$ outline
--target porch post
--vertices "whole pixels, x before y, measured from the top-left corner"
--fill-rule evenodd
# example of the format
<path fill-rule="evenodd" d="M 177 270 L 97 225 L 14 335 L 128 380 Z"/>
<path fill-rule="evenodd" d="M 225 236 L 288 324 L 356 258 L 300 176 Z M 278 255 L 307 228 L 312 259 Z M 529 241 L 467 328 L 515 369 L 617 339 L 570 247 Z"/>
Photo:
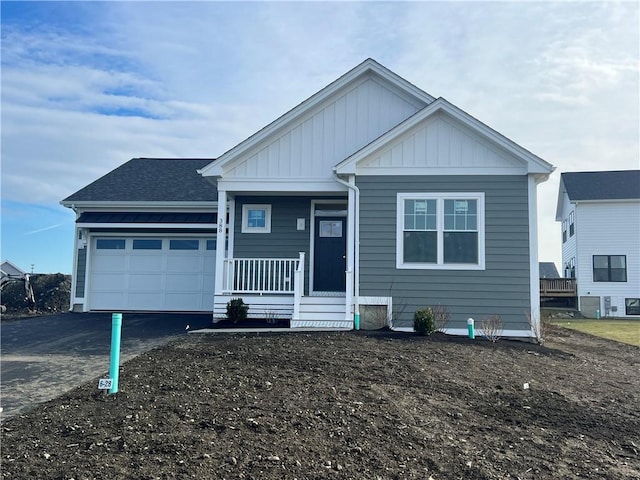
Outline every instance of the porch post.
<path fill-rule="evenodd" d="M 227 192 L 224 190 L 218 192 L 218 215 L 217 222 L 216 253 L 215 286 L 214 295 L 220 295 L 223 293 L 223 289 L 225 273 L 224 268 L 226 237 L 227 200 Z"/>
<path fill-rule="evenodd" d="M 299 252 L 299 258 L 298 265 L 294 273 L 294 301 L 292 319 L 294 321 L 298 321 L 300 318 L 300 309 L 301 297 L 303 296 L 304 286 L 304 272 L 305 252 Z"/>

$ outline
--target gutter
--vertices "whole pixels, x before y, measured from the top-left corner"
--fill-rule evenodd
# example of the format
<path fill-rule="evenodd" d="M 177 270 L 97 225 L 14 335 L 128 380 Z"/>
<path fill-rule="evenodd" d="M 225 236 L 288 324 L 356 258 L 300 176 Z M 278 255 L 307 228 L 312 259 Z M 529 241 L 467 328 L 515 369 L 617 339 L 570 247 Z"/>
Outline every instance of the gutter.
<path fill-rule="evenodd" d="M 355 175 L 353 175 L 354 183 L 352 184 L 344 180 L 339 177 L 335 167 L 334 167 L 333 171 L 336 181 L 354 192 L 355 196 L 354 215 L 354 299 L 354 326 L 356 330 L 359 330 L 360 322 L 359 299 L 359 240 L 360 236 L 359 227 L 359 216 L 360 194 L 359 188 L 355 184 Z"/>

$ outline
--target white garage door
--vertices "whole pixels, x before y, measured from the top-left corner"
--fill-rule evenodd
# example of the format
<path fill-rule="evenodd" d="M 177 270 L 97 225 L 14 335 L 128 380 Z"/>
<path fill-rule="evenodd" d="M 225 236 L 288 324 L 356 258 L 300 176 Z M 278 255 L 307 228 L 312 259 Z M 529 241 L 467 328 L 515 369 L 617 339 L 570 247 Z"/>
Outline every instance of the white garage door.
<path fill-rule="evenodd" d="M 89 305 L 91 310 L 128 311 L 196 311 L 209 312 L 213 310 L 216 240 L 209 238 L 187 237 L 154 238 L 148 237 L 105 237 L 93 237 L 91 244 L 91 265 L 89 277 Z"/>

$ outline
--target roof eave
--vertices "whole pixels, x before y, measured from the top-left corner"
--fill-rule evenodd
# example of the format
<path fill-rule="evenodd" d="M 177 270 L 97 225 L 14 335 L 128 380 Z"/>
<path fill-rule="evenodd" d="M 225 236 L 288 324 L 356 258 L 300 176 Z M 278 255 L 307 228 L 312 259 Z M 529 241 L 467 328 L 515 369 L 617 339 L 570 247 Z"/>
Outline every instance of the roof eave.
<path fill-rule="evenodd" d="M 217 201 L 75 201 L 64 200 L 59 203 L 65 207 L 73 209 L 107 208 L 124 209 L 155 208 L 153 209 L 164 208 L 172 209 L 177 208 L 196 208 L 217 207 Z"/>

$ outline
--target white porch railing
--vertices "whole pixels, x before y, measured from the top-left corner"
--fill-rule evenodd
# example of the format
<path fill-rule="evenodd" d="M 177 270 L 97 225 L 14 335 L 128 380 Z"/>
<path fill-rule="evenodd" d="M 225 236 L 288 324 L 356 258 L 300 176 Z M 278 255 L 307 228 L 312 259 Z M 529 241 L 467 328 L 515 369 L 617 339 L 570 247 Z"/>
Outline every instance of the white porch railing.
<path fill-rule="evenodd" d="M 294 294 L 298 285 L 301 295 L 304 278 L 304 253 L 301 252 L 299 258 L 292 259 L 274 258 L 236 258 L 224 260 L 223 285 L 224 293 L 285 294 Z"/>

